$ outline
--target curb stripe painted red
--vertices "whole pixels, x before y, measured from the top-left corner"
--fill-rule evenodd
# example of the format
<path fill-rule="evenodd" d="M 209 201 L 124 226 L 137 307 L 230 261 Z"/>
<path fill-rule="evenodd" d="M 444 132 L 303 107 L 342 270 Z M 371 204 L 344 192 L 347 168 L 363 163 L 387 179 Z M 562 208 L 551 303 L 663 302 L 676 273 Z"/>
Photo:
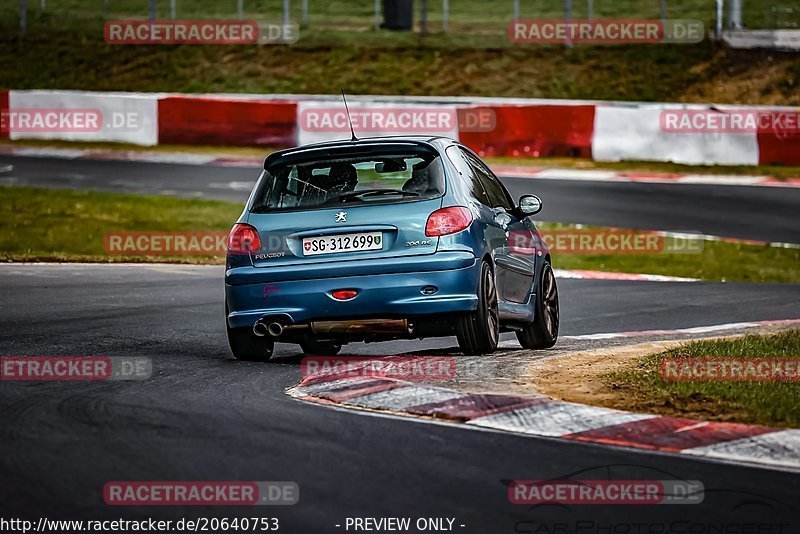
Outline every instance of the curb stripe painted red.
<path fill-rule="evenodd" d="M 660 417 L 595 429 L 563 436 L 563 438 L 631 447 L 676 452 L 691 448 L 700 447 L 737 439 L 753 437 L 762 434 L 775 431 L 774 428 L 727 423 L 705 422 L 680 418 Z"/>
<path fill-rule="evenodd" d="M 545 397 L 522 398 L 513 396 L 488 394 L 475 394 L 467 396 L 462 396 L 441 402 L 417 406 L 413 408 L 413 413 L 421 415 L 464 421 L 475 418 L 488 416 L 505 411 L 527 407 L 542 403 L 550 400 Z"/>
<path fill-rule="evenodd" d="M 764 426 L 702 421 L 635 413 L 554 400 L 542 395 L 523 396 L 470 393 L 383 377 L 372 379 L 357 377 L 333 380 L 317 380 L 309 376 L 300 385 L 287 389 L 287 394 L 302 400 L 328 405 L 332 403 L 343 407 L 384 411 L 409 416 L 420 416 L 461 423 L 480 428 L 514 432 L 521 434 L 648 450 L 795 469 L 800 469 L 800 430 L 783 430 Z"/>

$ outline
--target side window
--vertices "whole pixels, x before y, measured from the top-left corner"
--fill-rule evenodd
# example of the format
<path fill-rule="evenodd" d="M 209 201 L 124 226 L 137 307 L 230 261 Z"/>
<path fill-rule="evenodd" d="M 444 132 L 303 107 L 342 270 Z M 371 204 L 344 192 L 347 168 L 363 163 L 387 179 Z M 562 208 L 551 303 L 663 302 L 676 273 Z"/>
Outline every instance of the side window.
<path fill-rule="evenodd" d="M 468 153 L 464 151 L 464 156 L 472 167 L 479 180 L 482 184 L 488 196 L 490 203 L 490 207 L 502 207 L 509 211 L 514 208 L 503 187 L 485 166 L 484 164 Z"/>
<path fill-rule="evenodd" d="M 459 172 L 462 178 L 470 188 L 475 198 L 481 203 L 487 206 L 491 204 L 484 188 L 480 180 L 467 161 L 459 148 L 455 146 L 449 146 L 446 151 L 447 156 Z"/>

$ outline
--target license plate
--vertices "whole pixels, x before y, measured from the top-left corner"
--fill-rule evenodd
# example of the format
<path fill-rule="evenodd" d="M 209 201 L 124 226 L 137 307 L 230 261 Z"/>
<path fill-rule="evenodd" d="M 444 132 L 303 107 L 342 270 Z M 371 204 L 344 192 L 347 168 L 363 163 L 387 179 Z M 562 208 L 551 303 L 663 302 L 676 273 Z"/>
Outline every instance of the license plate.
<path fill-rule="evenodd" d="M 347 252 L 378 250 L 382 249 L 382 232 L 364 232 L 360 233 L 340 234 L 319 237 L 305 238 L 302 241 L 303 253 L 306 256 Z"/>

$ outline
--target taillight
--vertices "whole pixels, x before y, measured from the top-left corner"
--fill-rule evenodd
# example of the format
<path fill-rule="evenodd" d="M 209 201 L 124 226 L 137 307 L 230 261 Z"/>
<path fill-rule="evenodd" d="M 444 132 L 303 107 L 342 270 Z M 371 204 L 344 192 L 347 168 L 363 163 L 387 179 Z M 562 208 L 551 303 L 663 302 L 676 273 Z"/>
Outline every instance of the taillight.
<path fill-rule="evenodd" d="M 227 241 L 227 248 L 230 253 L 247 253 L 252 251 L 256 251 L 261 249 L 260 237 L 256 228 L 249 224 L 237 223 L 233 227 L 228 236 Z"/>
<path fill-rule="evenodd" d="M 335 299 L 340 300 L 349 300 L 357 296 L 357 290 L 342 289 L 344 290 L 334 290 L 331 294 Z"/>
<path fill-rule="evenodd" d="M 469 227 L 473 220 L 472 212 L 464 206 L 455 206 L 440 209 L 431 213 L 427 220 L 425 232 L 426 236 L 430 237 L 447 235 L 459 232 Z"/>

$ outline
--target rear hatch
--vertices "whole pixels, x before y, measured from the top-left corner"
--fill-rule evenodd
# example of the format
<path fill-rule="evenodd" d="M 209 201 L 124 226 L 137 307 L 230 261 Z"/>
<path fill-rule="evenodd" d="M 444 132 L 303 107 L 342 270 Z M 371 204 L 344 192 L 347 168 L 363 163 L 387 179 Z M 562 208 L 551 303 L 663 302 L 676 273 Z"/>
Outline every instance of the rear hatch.
<path fill-rule="evenodd" d="M 372 205 L 344 206 L 333 209 L 321 209 L 274 213 L 250 213 L 247 222 L 257 228 L 263 249 L 252 254 L 253 265 L 257 267 L 271 267 L 299 263 L 306 264 L 374 258 L 389 258 L 433 254 L 438 244 L 438 237 L 427 237 L 424 232 L 428 215 L 442 206 L 442 197 L 434 199 Z"/>

